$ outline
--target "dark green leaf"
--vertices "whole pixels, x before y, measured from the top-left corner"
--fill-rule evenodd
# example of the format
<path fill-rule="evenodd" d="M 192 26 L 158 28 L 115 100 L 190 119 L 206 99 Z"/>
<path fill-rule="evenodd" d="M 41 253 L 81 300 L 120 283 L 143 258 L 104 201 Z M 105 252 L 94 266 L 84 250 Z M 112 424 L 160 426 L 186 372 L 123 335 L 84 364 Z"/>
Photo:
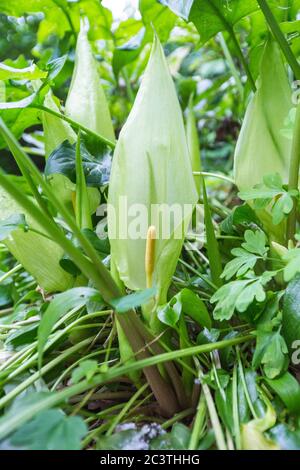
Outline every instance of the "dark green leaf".
<path fill-rule="evenodd" d="M 110 150 L 105 147 L 102 148 L 103 151 L 101 156 L 93 157 L 83 142 L 81 144 L 81 152 L 83 167 L 87 185 L 93 187 L 99 187 L 109 182 L 109 178 L 111 165 L 111 159 Z M 62 174 L 69 178 L 74 183 L 76 183 L 76 144 L 71 145 L 68 141 L 65 141 L 56 149 L 52 152 L 47 161 L 45 169 L 45 175 L 49 176 L 53 174 Z"/>
<path fill-rule="evenodd" d="M 87 427 L 82 418 L 78 416 L 67 416 L 60 410 L 54 409 L 41 412 L 31 421 L 25 424 L 12 435 L 10 439 L 11 443 L 19 449 L 30 450 L 80 450 L 81 446 L 81 439 L 87 434 Z"/>
<path fill-rule="evenodd" d="M 300 311 L 299 307 L 300 303 L 300 274 L 297 274 L 295 278 L 288 284 L 284 297 L 283 311 L 282 326 L 282 333 L 285 339 L 290 350 L 292 350 L 294 343 L 300 340 Z"/>
<path fill-rule="evenodd" d="M 280 398 L 284 403 L 288 410 L 292 413 L 300 414 L 300 386 L 297 380 L 288 372 L 282 375 L 282 376 L 272 380 L 268 379 L 265 379 L 267 383 L 271 388 Z"/>

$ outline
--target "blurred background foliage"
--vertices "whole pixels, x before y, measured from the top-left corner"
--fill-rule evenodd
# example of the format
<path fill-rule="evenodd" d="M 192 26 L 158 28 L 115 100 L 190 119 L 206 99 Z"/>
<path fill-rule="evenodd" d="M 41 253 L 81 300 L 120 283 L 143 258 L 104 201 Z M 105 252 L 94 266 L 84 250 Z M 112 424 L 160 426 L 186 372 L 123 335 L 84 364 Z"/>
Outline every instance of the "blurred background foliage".
<path fill-rule="evenodd" d="M 149 53 L 154 27 L 163 43 L 183 111 L 187 108 L 189 97 L 193 94 L 200 138 L 203 164 L 204 169 L 230 172 L 234 147 L 251 89 L 232 36 L 225 32 L 214 35 L 214 25 L 210 24 L 211 34 L 201 35 L 201 18 L 196 30 L 197 21 L 187 23 L 162 4 L 168 2 L 153 0 L 128 1 L 103 0 L 0 0 L 0 59 L 3 63 L 21 69 L 33 61 L 41 70 L 46 69 L 49 61 L 67 55 L 67 59 L 62 70 L 51 84 L 54 93 L 63 104 L 69 86 L 74 64 L 74 50 L 81 16 L 88 18 L 90 25 L 89 37 L 99 64 L 100 76 L 108 98 L 117 134 L 124 123 L 132 105 Z M 238 40 L 242 52 L 249 64 L 252 75 L 256 79 L 263 44 L 268 33 L 262 13 L 253 7 L 252 14 L 235 24 L 235 36 Z M 28 109 L 0 109 L 0 114 L 19 139 L 23 136 L 22 144 L 34 157 L 39 165 L 43 165 L 43 153 L 38 110 Z M 291 38 L 294 51 L 298 53 L 300 42 L 298 20 L 286 22 L 296 18 L 297 1 L 293 2 L 295 11 L 284 8 L 285 0 L 270 1 L 286 33 Z M 18 101 L 30 94 L 30 84 L 25 80 L 8 80 L 0 82 L 0 101 Z M 5 149 L 4 142 L 0 142 L 0 165 L 7 171 L 15 173 L 16 169 Z"/>

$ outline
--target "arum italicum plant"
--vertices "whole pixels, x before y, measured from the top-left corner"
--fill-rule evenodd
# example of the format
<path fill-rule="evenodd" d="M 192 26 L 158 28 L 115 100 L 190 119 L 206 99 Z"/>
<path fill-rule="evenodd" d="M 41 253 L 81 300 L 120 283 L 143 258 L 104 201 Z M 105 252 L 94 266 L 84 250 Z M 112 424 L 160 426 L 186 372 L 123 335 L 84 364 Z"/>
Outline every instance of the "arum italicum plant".
<path fill-rule="evenodd" d="M 122 281 L 127 288 L 136 291 L 155 286 L 156 290 L 155 302 L 147 308 L 149 321 L 155 320 L 155 309 L 157 305 L 165 303 L 168 289 L 181 251 L 187 226 L 198 198 L 193 175 L 182 114 L 171 75 L 159 39 L 155 36 L 149 61 L 131 112 L 120 134 L 114 154 L 108 200 L 108 226 L 110 238 L 112 260 Z M 169 217 L 167 208 L 172 209 L 173 204 L 182 210 L 182 216 L 173 220 Z M 164 236 L 163 223 L 168 224 L 171 219 L 168 236 Z M 161 216 L 156 208 L 161 208 Z M 128 209 L 124 209 L 124 200 Z M 146 218 L 146 225 L 141 223 Z"/>
<path fill-rule="evenodd" d="M 262 183 L 264 176 L 277 173 L 281 176 L 283 182 L 288 184 L 288 179 L 291 155 L 292 141 L 284 134 L 284 127 L 293 106 L 292 99 L 292 91 L 287 72 L 279 46 L 274 40 L 270 39 L 265 44 L 260 66 L 259 75 L 257 82 L 257 90 L 251 99 L 247 109 L 236 148 L 234 162 L 235 181 L 238 188 L 243 193 Z M 276 227 L 271 222 L 270 213 L 266 210 L 260 210 L 259 215 L 266 227 L 271 237 L 281 243 L 284 241 L 285 231 L 284 223 Z"/>
<path fill-rule="evenodd" d="M 59 192 L 53 191 L 52 182 L 44 179 L 3 122 L 0 119 L 0 130 L 35 196 L 35 200 L 23 194 L 13 180 L 0 173 L 0 184 L 3 190 L 18 206 L 18 212 L 25 214 L 30 227 L 38 223 L 43 234 L 42 238 L 55 244 L 61 254 L 65 253 L 73 260 L 87 280 L 91 281 L 100 292 L 107 303 L 111 304 L 113 299 L 122 296 L 122 292 L 114 281 L 91 244 L 81 231 L 81 226 L 76 223 L 75 215 L 64 203 Z M 165 91 L 161 98 L 164 102 L 163 114 L 167 122 L 163 134 L 160 126 L 156 126 L 145 138 L 151 158 L 142 176 L 150 189 L 160 195 L 158 201 L 166 202 L 171 195 L 170 201 L 194 204 L 197 199 L 185 137 L 182 119 L 173 84 L 167 68 L 160 44 L 156 40 L 143 84 L 139 93 L 137 104 L 149 86 L 149 73 L 154 70 L 156 78 Z M 164 378 L 156 366 L 148 367 L 143 371 L 164 413 L 171 415 L 187 404 L 179 373 L 173 363 L 165 363 Z M 133 353 L 140 359 L 146 358 L 155 353 L 163 352 L 162 347 L 154 341 L 152 334 L 147 330 L 135 312 L 131 310 L 126 313 L 116 314 L 119 323 Z M 183 238 L 167 245 L 168 239 L 163 245 L 163 252 L 159 243 L 155 252 L 159 254 L 159 258 L 154 266 L 153 279 L 160 287 L 159 294 L 165 296 L 183 242 Z M 46 109 L 54 110 L 56 106 L 52 96 L 48 94 L 46 102 L 47 106 L 43 110 L 43 123 L 47 120 L 46 114 L 53 116 L 52 126 L 61 126 L 57 135 L 73 139 L 75 134 L 65 123 Z M 40 197 L 41 191 L 54 211 L 61 216 L 80 245 L 84 253 L 68 239 L 45 205 L 45 200 Z M 142 289 L 147 286 L 145 270 L 145 241 L 143 251 L 143 262 L 139 265 L 143 280 L 140 285 L 135 272 L 130 273 L 132 280 L 129 287 L 133 289 Z M 41 253 L 29 249 L 31 264 L 24 266 L 39 280 L 39 275 L 34 271 Z M 93 124 L 89 120 L 90 109 L 83 109 L 80 117 L 77 112 L 76 117 L 86 129 Z M 154 182 L 150 185 L 151 176 L 150 166 L 155 163 L 164 165 L 160 170 L 165 177 L 158 179 L 157 168 L 153 174 Z M 172 158 L 175 154 L 174 168 L 179 165 L 187 176 L 182 179 L 172 171 Z M 148 121 L 150 125 L 161 116 L 158 111 L 150 107 Z M 76 169 L 80 169 L 80 140 L 77 136 Z M 144 123 L 148 112 L 142 107 Z M 94 87 L 100 87 L 99 80 L 94 80 Z M 86 36 L 80 35 L 79 40 L 86 41 Z M 72 108 L 69 100 L 68 109 L 71 116 Z M 163 280 L 162 269 L 166 269 L 166 276 Z M 45 271 L 50 264 L 44 260 Z M 127 129 L 133 117 L 132 113 L 127 124 Z M 157 145 L 151 148 L 151 138 Z M 114 256 L 115 251 L 113 247 L 113 258 L 118 263 L 118 258 Z M 84 93 L 83 102 L 87 103 L 87 97 Z M 85 53 L 91 53 L 86 44 Z M 149 192 L 146 201 L 151 204 Z M 103 136 L 99 136 L 99 140 L 108 140 Z M 81 56 L 77 54 L 76 60 L 81 61 Z M 47 139 L 47 126 L 45 126 L 45 138 Z M 113 169 L 113 185 L 116 173 Z M 165 109 L 171 110 L 170 114 L 165 113 Z M 133 201 L 141 196 L 140 191 Z M 151 93 L 152 98 L 157 99 L 155 94 Z M 167 177 L 171 171 L 172 180 Z M 121 135 L 121 145 L 125 144 Z M 81 69 L 76 67 L 75 74 Z M 21 236 L 28 235 L 20 231 Z M 139 107 L 135 105 L 133 112 Z M 77 47 L 77 52 L 83 50 Z M 155 104 L 161 104 L 158 99 Z M 134 141 L 131 147 L 135 147 Z M 163 189 L 161 193 L 160 184 Z"/>

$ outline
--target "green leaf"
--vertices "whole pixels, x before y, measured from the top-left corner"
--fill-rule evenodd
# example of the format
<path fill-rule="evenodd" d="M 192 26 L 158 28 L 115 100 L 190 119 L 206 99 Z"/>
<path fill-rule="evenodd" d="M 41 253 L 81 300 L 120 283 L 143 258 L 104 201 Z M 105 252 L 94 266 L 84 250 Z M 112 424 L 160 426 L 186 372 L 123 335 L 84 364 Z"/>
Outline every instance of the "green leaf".
<path fill-rule="evenodd" d="M 83 169 L 87 185 L 91 187 L 99 187 L 108 183 L 110 174 L 111 160 L 110 150 L 105 146 L 98 145 L 99 156 L 95 157 L 91 155 L 91 154 L 82 141 L 80 147 Z M 67 177 L 71 182 L 76 183 L 76 144 L 71 145 L 68 141 L 64 141 L 61 145 L 52 152 L 47 160 L 45 170 L 45 175 L 48 176 L 55 174 L 61 174 Z"/>
<path fill-rule="evenodd" d="M 274 274 L 272 273 L 265 272 L 263 276 L 259 277 L 254 277 L 249 279 L 233 281 L 224 285 L 215 293 L 211 299 L 211 303 L 217 303 L 214 312 L 214 318 L 218 320 L 229 320 L 232 316 L 235 310 L 241 312 L 245 312 L 251 303 L 255 300 L 258 302 L 262 302 L 265 300 L 266 296 L 263 286 L 268 283 Z"/>
<path fill-rule="evenodd" d="M 242 245 L 242 247 L 246 250 L 251 253 L 256 254 L 262 257 L 265 256 L 268 251 L 268 247 L 267 249 L 266 246 L 267 239 L 263 231 L 256 231 L 254 232 L 250 230 L 247 230 L 244 235 L 245 241 Z"/>
<path fill-rule="evenodd" d="M 174 328 L 178 322 L 179 318 L 180 318 L 181 312 L 174 308 L 168 303 L 169 304 L 167 304 L 163 306 L 159 306 L 157 310 L 157 315 L 159 319 L 162 323 Z"/>
<path fill-rule="evenodd" d="M 200 39 L 202 44 L 206 43 L 210 39 L 218 33 L 231 28 L 240 20 L 258 9 L 258 5 L 256 0 L 232 0 L 229 2 L 222 0 L 196 0 L 193 4 L 190 13 L 189 18 L 195 25 L 200 35 Z"/>
<path fill-rule="evenodd" d="M 282 332 L 285 339 L 290 350 L 292 348 L 295 341 L 299 341 L 300 337 L 300 311 L 299 307 L 300 303 L 300 276 L 298 273 L 293 280 L 289 283 L 286 289 L 284 297 L 283 309 L 282 328 Z"/>
<path fill-rule="evenodd" d="M 118 77 L 119 73 L 122 68 L 135 60 L 139 55 L 143 47 L 144 43 L 145 32 L 145 28 L 141 28 L 136 35 L 132 36 L 127 42 L 118 47 L 114 50 L 113 59 L 112 66 L 113 64 L 113 70 L 116 77 Z"/>
<path fill-rule="evenodd" d="M 38 330 L 38 359 L 39 367 L 41 367 L 44 347 L 55 323 L 61 317 L 71 310 L 75 308 L 79 309 L 85 305 L 90 300 L 99 299 L 100 295 L 97 290 L 86 287 L 77 287 L 79 288 L 74 288 L 55 296 L 54 300 L 52 300 L 41 320 Z"/>
<path fill-rule="evenodd" d="M 153 34 L 153 28 L 162 42 L 167 41 L 170 33 L 175 24 L 176 19 L 176 15 L 171 12 L 168 8 L 158 3 L 157 0 L 139 0 L 139 9 L 142 16 L 142 19 L 147 31 L 147 40 L 152 40 Z"/>
<path fill-rule="evenodd" d="M 238 277 L 245 275 L 248 271 L 253 269 L 257 262 L 259 258 L 257 255 L 251 253 L 241 248 L 234 248 L 231 252 L 236 258 L 227 263 L 221 277 L 227 280 L 231 279 L 235 275 Z"/>
<path fill-rule="evenodd" d="M 118 313 L 125 313 L 129 310 L 138 307 L 142 306 L 155 296 L 156 292 L 156 287 L 145 289 L 145 290 L 116 299 L 113 299 L 110 303 Z"/>
<path fill-rule="evenodd" d="M 282 376 L 272 380 L 266 378 L 265 380 L 271 389 L 278 395 L 285 405 L 290 412 L 298 414 L 300 413 L 300 387 L 299 383 L 293 375 L 288 372 L 282 375 Z"/>
<path fill-rule="evenodd" d="M 186 20 L 188 20 L 190 12 L 191 9 L 194 2 L 194 0 L 158 0 L 159 2 L 160 3 L 164 5 L 169 7 L 173 12 L 179 16 L 180 16 Z"/>
<path fill-rule="evenodd" d="M 28 227 L 26 223 L 25 216 L 22 214 L 12 214 L 8 219 L 2 220 L 0 222 L 0 241 L 2 241 L 6 239 L 9 235 L 17 229 L 19 228 L 25 230 L 23 231 L 28 231 Z"/>
<path fill-rule="evenodd" d="M 60 267 L 59 263 L 64 253 L 62 249 L 53 241 L 46 237 L 30 231 L 25 232 L 23 227 L 13 230 L 5 241 L 5 245 L 22 266 L 35 278 L 40 286 L 48 292 L 55 292 L 64 290 L 69 288 L 74 281 L 72 277 L 66 274 L 66 272 Z M 23 207 L 18 204 L 0 187 L 0 207 L 1 205 L 0 219 L 6 219 L 13 217 L 17 214 L 24 213 L 25 219 L 29 227 L 43 234 L 44 230 L 28 213 L 24 211 Z M 22 179 L 18 178 L 16 182 L 21 185 Z"/>
<path fill-rule="evenodd" d="M 286 265 L 284 268 L 284 280 L 287 282 L 291 281 L 295 276 L 296 274 L 300 272 L 300 250 L 299 248 L 295 248 L 287 251 L 287 252 L 282 258 L 285 263 L 286 261 Z"/>
<path fill-rule="evenodd" d="M 20 449 L 27 450 L 80 450 L 81 446 L 81 440 L 87 433 L 88 429 L 82 418 L 78 416 L 67 416 L 60 410 L 54 409 L 40 412 L 34 419 L 20 427 L 11 437 L 10 441 L 12 445 Z"/>
<path fill-rule="evenodd" d="M 212 322 L 210 316 L 206 307 L 203 301 L 199 297 L 199 296 L 189 289 L 185 288 L 180 293 L 175 296 L 176 300 L 181 303 L 183 313 L 189 316 L 200 326 L 209 329 L 212 327 Z"/>
<path fill-rule="evenodd" d="M 268 378 L 272 379 L 278 376 L 284 369 L 287 365 L 287 357 L 288 349 L 283 337 L 281 336 L 279 331 L 271 335 L 268 339 L 268 344 L 264 352 L 261 362 L 264 366 L 264 370 Z"/>
<path fill-rule="evenodd" d="M 273 440 L 277 442 L 282 450 L 300 450 L 300 429 L 289 428 L 287 424 L 279 424 L 270 430 L 270 434 Z"/>
<path fill-rule="evenodd" d="M 72 374 L 72 378 L 71 380 L 73 384 L 74 384 L 78 383 L 81 379 L 85 378 L 89 381 L 94 376 L 97 371 L 98 367 L 98 365 L 97 361 L 91 360 L 85 360 L 79 363 L 81 364 L 77 367 L 77 368 L 73 370 Z"/>
<path fill-rule="evenodd" d="M 34 64 L 22 69 L 15 68 L 7 65 L 1 62 L 0 63 L 0 80 L 6 80 L 10 79 L 17 80 L 35 80 L 41 78 L 45 78 L 48 73 L 41 70 Z"/>
<path fill-rule="evenodd" d="M 231 278 L 235 275 L 238 277 L 245 275 L 248 271 L 253 269 L 255 265 L 258 260 L 265 257 L 268 251 L 268 248 L 266 248 L 266 236 L 262 231 L 258 231 L 254 232 L 250 230 L 247 230 L 244 235 L 245 241 L 242 245 L 242 248 L 234 248 L 231 252 L 236 258 L 230 261 L 226 266 L 221 276 L 227 280 Z"/>

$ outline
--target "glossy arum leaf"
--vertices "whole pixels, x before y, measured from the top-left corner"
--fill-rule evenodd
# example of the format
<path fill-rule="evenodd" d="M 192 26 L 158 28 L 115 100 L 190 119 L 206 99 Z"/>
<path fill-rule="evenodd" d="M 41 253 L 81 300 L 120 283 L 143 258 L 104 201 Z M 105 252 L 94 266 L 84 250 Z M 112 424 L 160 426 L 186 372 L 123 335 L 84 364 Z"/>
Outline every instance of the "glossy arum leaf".
<path fill-rule="evenodd" d="M 194 23 L 200 35 L 200 39 L 202 44 L 206 42 L 218 33 L 227 29 L 233 26 L 244 17 L 258 10 L 258 5 L 256 0 L 232 0 L 228 1 L 220 0 L 194 0 L 188 19 Z M 181 2 L 182 3 L 189 5 L 190 2 Z M 176 3 L 171 1 L 170 1 L 170 3 Z"/>
<path fill-rule="evenodd" d="M 47 159 L 45 171 L 47 171 L 48 165 L 50 165 L 49 158 L 56 150 L 61 148 L 64 143 L 74 150 L 74 157 L 72 160 L 72 168 L 74 169 L 74 173 L 76 176 L 75 161 L 75 149 L 77 136 L 69 124 L 61 119 L 47 112 L 41 112 L 44 134 L 44 138 L 46 158 Z M 73 213 L 73 195 L 76 189 L 75 187 L 76 177 L 71 180 L 75 184 L 69 184 L 70 179 L 67 170 L 66 172 L 62 171 L 53 171 L 53 175 L 51 178 L 51 185 L 54 191 L 69 210 Z M 60 112 L 60 109 L 51 90 L 46 95 L 44 101 L 44 106 L 56 112 Z M 90 208 L 90 212 L 94 213 L 99 203 L 99 192 L 95 189 L 88 189 Z M 58 62 L 57 67 L 61 66 L 61 62 Z M 66 161 L 68 158 L 68 153 L 66 156 Z"/>
<path fill-rule="evenodd" d="M 169 7 L 173 12 L 179 16 L 180 16 L 186 20 L 188 20 L 190 12 L 191 9 L 194 2 L 194 0 L 158 0 L 160 3 L 164 5 Z"/>
<path fill-rule="evenodd" d="M 162 323 L 163 323 L 174 328 L 183 314 L 184 314 L 190 317 L 200 326 L 204 328 L 211 329 L 212 324 L 210 316 L 204 302 L 199 298 L 197 294 L 190 290 L 185 288 L 173 297 L 166 305 L 159 307 L 158 312 L 158 317 Z"/>
<path fill-rule="evenodd" d="M 263 53 L 260 70 L 260 74 L 257 84 L 257 91 L 248 106 L 236 148 L 234 162 L 235 182 L 240 190 L 244 192 L 261 183 L 264 176 L 277 172 L 285 184 L 287 182 L 289 163 L 291 152 L 291 141 L 282 135 L 281 130 L 292 106 L 291 90 L 286 69 L 284 65 L 279 47 L 276 42 L 268 39 Z M 278 187 L 273 186 L 267 190 L 269 194 L 261 193 L 260 198 L 275 197 Z"/>
<path fill-rule="evenodd" d="M 103 146 L 103 153 L 96 158 L 91 155 L 83 142 L 82 141 L 80 146 L 83 169 L 86 179 L 87 185 L 93 187 L 99 187 L 108 183 L 109 179 L 111 164 L 111 159 L 110 150 Z M 72 183 L 76 183 L 76 144 L 71 145 L 68 141 L 65 141 L 51 153 L 47 161 L 45 169 L 45 175 L 48 176 L 56 174 L 61 174 L 67 177 Z"/>
<path fill-rule="evenodd" d="M 118 78 L 119 73 L 122 68 L 135 60 L 139 55 L 143 47 L 144 42 L 143 42 L 145 35 L 145 28 L 141 28 L 139 32 L 129 39 L 126 43 L 121 46 L 117 47 L 114 51 L 113 58 L 113 69 L 114 73 Z"/>
<path fill-rule="evenodd" d="M 290 412 L 298 414 L 300 413 L 300 384 L 294 376 L 288 372 L 279 377 L 273 380 L 265 379 L 270 388 L 278 395 L 285 405 Z"/>
<path fill-rule="evenodd" d="M 24 450 L 80 450 L 81 446 L 81 440 L 87 433 L 88 429 L 82 418 L 78 416 L 66 416 L 61 410 L 55 409 L 42 411 L 38 415 L 30 421 L 19 428 L 10 438 L 10 443 L 16 448 Z"/>
<path fill-rule="evenodd" d="M 153 28 L 162 42 L 166 42 L 173 28 L 177 19 L 176 15 L 171 12 L 168 8 L 163 5 L 159 4 L 157 0 L 139 0 L 139 8 L 142 18 L 144 24 L 146 28 L 146 38 L 149 42 L 153 36 Z"/>
<path fill-rule="evenodd" d="M 289 349 L 293 351 L 293 347 L 295 343 L 299 341 L 300 337 L 300 311 L 299 307 L 300 303 L 300 274 L 297 274 L 293 280 L 289 283 L 285 292 L 284 299 L 283 310 L 282 327 L 282 333 L 288 345 Z"/>
<path fill-rule="evenodd" d="M 155 296 L 156 292 L 156 288 L 149 288 L 142 291 L 131 294 L 120 298 L 114 299 L 109 304 L 119 313 L 125 313 L 129 310 L 134 308 L 139 307 L 147 303 L 151 299 Z"/>
<path fill-rule="evenodd" d="M 168 303 L 158 308 L 157 315 L 160 321 L 164 324 L 173 328 L 176 326 L 180 318 L 181 312 L 174 308 Z"/>
<path fill-rule="evenodd" d="M 12 67 L 1 62 L 0 63 L 0 80 L 6 80 L 10 79 L 17 80 L 33 80 L 41 78 L 45 78 L 47 76 L 47 72 L 42 71 L 34 64 L 22 69 Z"/>
<path fill-rule="evenodd" d="M 65 107 L 67 116 L 80 124 L 93 131 L 112 141 L 115 141 L 113 126 L 106 98 L 101 84 L 96 61 L 93 55 L 88 39 L 85 25 L 82 23 L 80 32 L 78 36 L 76 49 L 75 62 L 75 66 L 69 91 Z"/>
<path fill-rule="evenodd" d="M 108 202 L 108 225 L 112 257 L 122 281 L 132 290 L 142 290 L 147 287 L 145 268 L 146 238 L 149 226 L 154 226 L 156 230 L 153 284 L 157 286 L 159 300 L 164 304 L 166 300 L 166 294 L 176 266 L 192 211 L 198 197 L 193 178 L 182 115 L 171 76 L 159 40 L 155 38 L 150 58 L 132 110 L 120 134 L 113 160 Z M 166 215 L 162 225 L 159 211 L 152 209 L 171 210 L 174 203 L 183 215 L 175 218 Z M 125 198 L 128 210 L 124 209 L 123 199 Z M 141 216 L 143 220 L 142 226 L 139 226 Z M 131 215 L 129 211 L 138 211 Z M 187 208 L 184 214 L 184 204 Z"/>
<path fill-rule="evenodd" d="M 100 294 L 94 289 L 86 287 L 77 287 L 79 288 L 74 288 L 55 296 L 48 307 L 41 320 L 38 331 L 38 355 L 39 367 L 41 367 L 42 357 L 45 345 L 51 332 L 53 327 L 57 320 L 71 310 L 75 308 L 79 309 L 83 307 L 88 301 L 98 299 L 96 300 L 101 300 Z"/>
<path fill-rule="evenodd" d="M 0 222 L 0 241 L 2 241 L 6 239 L 11 233 L 12 232 L 19 228 L 23 229 L 25 232 L 28 228 L 26 223 L 25 216 L 22 214 L 12 214 L 8 219 L 2 220 Z"/>
<path fill-rule="evenodd" d="M 9 250 L 18 261 L 37 281 L 40 286 L 48 292 L 62 291 L 72 286 L 73 278 L 69 275 L 60 267 L 59 263 L 64 253 L 62 249 L 53 241 L 42 235 L 29 231 L 25 232 L 23 226 L 11 232 L 5 240 L 5 244 Z M 16 203 L 4 190 L 0 188 L 0 204 L 1 208 L 0 219 L 4 221 L 11 217 L 15 217 L 15 214 L 24 213 L 26 221 L 29 227 L 38 231 L 44 234 L 44 230 L 29 215 L 24 212 L 23 208 Z"/>

